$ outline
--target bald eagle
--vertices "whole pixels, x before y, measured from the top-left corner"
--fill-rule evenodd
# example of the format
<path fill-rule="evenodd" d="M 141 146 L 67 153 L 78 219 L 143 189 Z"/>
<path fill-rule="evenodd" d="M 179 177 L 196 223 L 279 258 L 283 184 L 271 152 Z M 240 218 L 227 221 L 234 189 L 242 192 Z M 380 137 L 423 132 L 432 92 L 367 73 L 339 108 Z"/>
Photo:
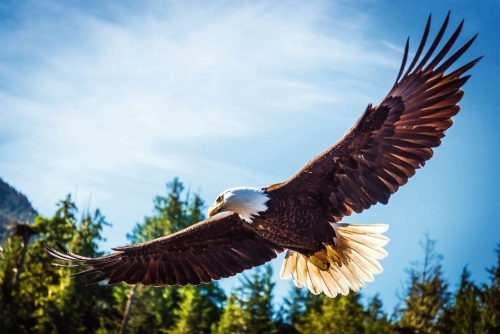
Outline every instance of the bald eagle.
<path fill-rule="evenodd" d="M 264 188 L 237 187 L 222 191 L 208 211 L 209 218 L 176 233 L 147 242 L 113 249 L 114 253 L 96 258 L 88 258 L 71 253 L 58 243 L 59 251 L 45 244 L 46 251 L 58 259 L 71 262 L 78 262 L 90 268 L 72 276 L 100 273 L 88 283 L 96 283 L 107 279 L 109 284 L 121 282 L 154 286 L 200 284 L 231 276 L 274 259 L 282 251 L 286 251 L 280 275 L 282 279 L 292 279 L 297 287 L 308 287 L 313 294 L 323 293 L 330 297 L 357 291 L 383 270 L 378 261 L 388 255 L 383 248 L 390 239 L 382 235 L 387 229 L 387 225 L 339 223 L 343 217 L 355 212 L 359 213 L 377 203 L 387 204 L 390 196 L 433 156 L 433 148 L 439 146 L 446 130 L 452 125 L 452 118 L 461 109 L 457 104 L 464 94 L 461 88 L 471 75 L 463 75 L 479 61 L 480 57 L 452 71 L 447 71 L 470 47 L 477 35 L 452 54 L 448 56 L 462 29 L 463 20 L 442 48 L 437 48 L 447 28 L 449 13 L 428 51 L 423 51 L 429 34 L 431 19 L 430 15 L 420 44 L 410 65 L 406 67 L 409 49 L 409 39 L 406 43 L 403 60 L 394 86 L 376 107 L 370 104 L 352 128 L 336 143 L 304 166 L 300 171 L 287 181 Z"/>

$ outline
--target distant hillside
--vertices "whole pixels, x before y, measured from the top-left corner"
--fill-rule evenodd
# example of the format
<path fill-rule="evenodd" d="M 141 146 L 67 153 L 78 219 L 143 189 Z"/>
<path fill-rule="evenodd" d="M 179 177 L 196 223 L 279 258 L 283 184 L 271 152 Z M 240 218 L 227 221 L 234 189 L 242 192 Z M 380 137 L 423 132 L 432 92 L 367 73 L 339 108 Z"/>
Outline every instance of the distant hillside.
<path fill-rule="evenodd" d="M 11 231 L 7 229 L 7 225 L 12 224 L 13 220 L 20 221 L 26 223 L 32 223 L 38 214 L 36 210 L 31 205 L 26 196 L 20 193 L 0 178 L 0 242 L 6 239 Z"/>

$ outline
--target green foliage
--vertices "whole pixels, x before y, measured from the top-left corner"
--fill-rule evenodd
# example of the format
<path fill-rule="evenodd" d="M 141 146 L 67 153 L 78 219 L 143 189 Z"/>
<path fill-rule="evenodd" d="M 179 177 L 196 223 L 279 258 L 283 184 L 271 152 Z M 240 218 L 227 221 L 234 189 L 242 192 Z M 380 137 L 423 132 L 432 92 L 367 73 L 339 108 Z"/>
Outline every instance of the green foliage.
<path fill-rule="evenodd" d="M 228 299 L 227 304 L 216 332 L 219 333 L 277 333 L 278 331 L 274 318 L 274 313 L 272 301 L 275 283 L 271 282 L 272 272 L 272 268 L 269 264 L 265 266 L 256 268 L 250 278 L 246 275 L 240 280 L 241 285 Z"/>
<path fill-rule="evenodd" d="M 377 334 L 394 333 L 394 326 L 389 320 L 387 314 L 383 310 L 383 303 L 379 298 L 377 294 L 370 302 L 367 307 L 366 314 L 364 322 L 364 333 L 369 334 Z"/>
<path fill-rule="evenodd" d="M 240 282 L 242 285 L 237 290 L 240 297 L 241 306 L 249 316 L 247 323 L 248 328 L 255 332 L 262 333 L 274 333 L 273 318 L 273 306 L 272 301 L 273 295 L 273 291 L 275 284 L 271 279 L 273 271 L 271 265 L 268 264 L 262 267 L 257 267 L 250 279 L 248 276 L 244 275 Z"/>
<path fill-rule="evenodd" d="M 496 266 L 488 270 L 491 275 L 491 285 L 485 284 L 479 287 L 470 280 L 470 274 L 465 267 L 462 273 L 460 284 L 452 299 L 447 284 L 443 277 L 440 264 L 441 258 L 435 251 L 435 241 L 426 236 L 424 247 L 424 261 L 420 266 L 417 262 L 410 272 L 410 284 L 404 302 L 406 307 L 398 311 L 400 316 L 396 324 L 397 332 L 410 333 L 496 333 L 500 332 L 500 286 L 499 282 L 500 246 L 497 250 L 498 262 Z"/>
<path fill-rule="evenodd" d="M 350 293 L 349 295 L 330 298 L 320 295 L 317 297 L 322 300 L 319 308 L 312 308 L 306 312 L 301 320 L 296 326 L 297 330 L 301 333 L 359 333 L 363 332 L 364 311 L 360 299 L 360 295 L 356 293 Z"/>
<path fill-rule="evenodd" d="M 278 331 L 281 333 L 291 333 L 289 334 L 299 333 L 298 327 L 302 326 L 302 321 L 306 319 L 305 314 L 313 310 L 319 310 L 321 300 L 316 296 L 312 294 L 305 288 L 299 288 L 292 284 L 290 285 L 292 286 L 289 297 L 284 299 L 283 305 L 278 312 L 277 319 Z"/>
<path fill-rule="evenodd" d="M 322 333 L 393 333 L 393 324 L 387 319 L 387 315 L 383 311 L 382 301 L 377 296 L 373 298 L 365 309 L 361 301 L 361 294 L 357 293 L 351 293 L 346 296 L 339 296 L 335 298 L 329 298 L 323 295 L 314 295 L 308 292 L 307 288 L 301 289 L 294 287 L 291 292 L 290 298 L 285 301 L 285 311 L 288 315 L 284 322 L 290 327 L 283 327 L 282 333 L 311 333 L 315 332 Z"/>
<path fill-rule="evenodd" d="M 250 315 L 246 312 L 241 304 L 241 300 L 237 297 L 235 293 L 231 293 L 227 301 L 218 326 L 214 329 L 214 333 L 220 334 L 231 333 L 247 333 L 249 329 L 248 328 L 248 324 Z"/>
<path fill-rule="evenodd" d="M 450 294 L 448 291 L 448 285 L 443 277 L 440 262 L 442 258 L 435 250 L 435 241 L 430 239 L 427 234 L 425 238 L 425 243 L 420 243 L 424 251 L 424 260 L 422 263 L 416 262 L 409 271 L 410 281 L 404 302 L 405 306 L 398 311 L 400 320 L 397 326 L 400 332 L 435 333 L 438 329 L 438 320 L 443 315 L 450 300 Z"/>
<path fill-rule="evenodd" d="M 490 333 L 500 333 L 500 244 L 499 244 L 496 251 L 497 255 L 497 261 L 496 265 L 488 270 L 490 274 L 491 285 L 484 284 L 482 287 L 482 298 L 483 308 L 481 314 L 481 320 L 485 325 L 485 332 Z"/>
<path fill-rule="evenodd" d="M 2 333 L 111 333 L 291 333 L 500 333 L 500 244 L 497 250 L 497 264 L 488 270 L 491 280 L 486 284 L 477 285 L 471 279 L 468 270 L 464 269 L 458 289 L 451 295 L 441 269 L 441 257 L 436 253 L 435 242 L 426 236 L 423 245 L 424 254 L 423 261 L 414 263 L 409 271 L 409 284 L 400 308 L 396 312 L 396 316 L 390 320 L 384 311 L 382 302 L 377 295 L 365 305 L 361 301 L 361 294 L 355 293 L 331 299 L 321 295 L 313 295 L 306 289 L 293 287 L 277 312 L 274 308 L 273 295 L 272 267 L 267 264 L 240 278 L 240 286 L 233 290 L 228 299 L 217 283 L 195 286 L 155 288 L 122 284 L 110 286 L 103 284 L 85 286 L 87 277 L 67 277 L 75 272 L 74 268 L 51 265 L 55 261 L 43 251 L 42 241 L 54 245 L 56 240 L 65 245 L 73 252 L 90 257 L 103 255 L 98 249 L 102 228 L 108 223 L 99 211 L 84 213 L 78 220 L 76 207 L 70 196 L 58 203 L 58 208 L 52 218 L 37 217 L 32 227 L 40 234 L 24 245 L 24 238 L 12 235 L 0 247 L 0 328 Z M 167 195 L 155 197 L 153 214 L 135 226 L 128 238 L 133 243 L 149 240 L 175 232 L 203 219 L 203 201 L 195 194 L 185 193 L 183 185 L 177 178 L 167 184 Z"/>
<path fill-rule="evenodd" d="M 470 279 L 470 274 L 465 267 L 464 269 L 461 278 L 460 286 L 454 297 L 455 297 L 455 302 L 453 306 L 449 308 L 441 320 L 442 326 L 445 330 L 451 333 L 461 334 L 470 333 L 485 333 L 478 327 L 483 327 L 480 320 L 481 316 L 481 300 L 480 291 Z"/>
<path fill-rule="evenodd" d="M 33 226 L 41 235 L 28 248 L 24 262 L 24 271 L 20 274 L 18 283 L 12 279 L 12 273 L 13 263 L 19 250 L 21 240 L 10 238 L 6 244 L 2 263 L 1 292 L 2 305 L 0 311 L 0 316 L 3 320 L 2 327 L 9 332 L 69 332 L 73 333 L 95 331 L 104 325 L 100 318 L 106 316 L 111 316 L 110 304 L 111 300 L 111 287 L 97 285 L 86 288 L 83 279 L 69 279 L 71 269 L 64 267 L 55 267 L 51 264 L 53 260 L 43 250 L 42 241 L 53 244 L 56 240 L 69 245 L 74 250 L 85 256 L 98 256 L 96 241 L 101 240 L 100 231 L 106 223 L 104 218 L 97 210 L 94 215 L 86 214 L 77 224 L 76 214 L 77 210 L 69 195 L 65 200 L 61 201 L 53 218 L 37 217 Z M 86 294 L 80 293 L 85 288 Z"/>
<path fill-rule="evenodd" d="M 138 286 L 134 300 L 129 314 L 122 315 L 129 319 L 126 325 L 127 332 L 132 333 L 156 332 L 161 333 L 209 333 L 212 324 L 219 321 L 223 301 L 227 298 L 216 282 L 209 284 L 203 284 L 197 287 L 188 286 L 184 287 L 169 287 L 157 288 Z M 204 219 L 202 212 L 203 202 L 195 193 L 191 199 L 189 192 L 182 201 L 184 188 L 181 182 L 176 178 L 172 182 L 167 183 L 167 196 L 157 196 L 154 200 L 154 206 L 153 215 L 145 218 L 144 224 L 136 224 L 131 234 L 127 235 L 128 239 L 133 243 L 143 242 L 176 232 Z M 114 294 L 119 303 L 122 310 L 124 311 L 130 289 L 122 286 L 116 289 Z"/>
<path fill-rule="evenodd" d="M 474 333 L 500 333 L 500 272 L 498 263 L 500 263 L 500 245 L 497 250 L 498 258 L 497 266 L 487 270 L 491 275 L 491 285 L 484 284 L 480 287 L 470 280 L 470 274 L 466 267 L 462 273 L 460 285 L 454 296 L 455 303 L 450 307 L 441 321 L 444 332 L 457 334 Z"/>
<path fill-rule="evenodd" d="M 208 291 L 189 285 L 179 289 L 181 300 L 177 309 L 174 310 L 175 324 L 168 332 L 173 334 L 182 333 L 210 333 L 212 324 L 219 318 L 219 310 L 215 308 L 210 299 L 205 296 L 203 292 Z M 219 291 L 221 297 L 224 296 L 223 292 Z"/>

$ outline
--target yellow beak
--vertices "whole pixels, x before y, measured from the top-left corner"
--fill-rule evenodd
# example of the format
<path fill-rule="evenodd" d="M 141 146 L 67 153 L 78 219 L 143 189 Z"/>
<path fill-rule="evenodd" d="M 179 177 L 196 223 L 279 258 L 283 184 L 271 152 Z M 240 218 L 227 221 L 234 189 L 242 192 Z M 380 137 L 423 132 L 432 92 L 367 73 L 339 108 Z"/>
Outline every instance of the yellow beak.
<path fill-rule="evenodd" d="M 218 207 L 213 206 L 209 208 L 208 213 L 209 218 L 210 218 L 218 213 L 219 213 L 220 209 L 220 206 Z"/>

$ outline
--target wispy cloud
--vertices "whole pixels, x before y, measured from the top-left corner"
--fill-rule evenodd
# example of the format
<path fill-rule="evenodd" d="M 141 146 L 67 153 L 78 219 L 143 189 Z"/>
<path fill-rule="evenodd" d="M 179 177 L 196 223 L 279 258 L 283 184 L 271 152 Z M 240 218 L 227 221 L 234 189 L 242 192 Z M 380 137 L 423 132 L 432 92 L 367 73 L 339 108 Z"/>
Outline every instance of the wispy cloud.
<path fill-rule="evenodd" d="M 254 138 L 255 145 L 266 146 L 258 141 L 260 136 L 276 130 L 283 118 L 328 107 L 341 109 L 364 96 L 357 92 L 361 86 L 366 94 L 366 83 L 382 68 L 392 69 L 396 66 L 390 59 L 398 54 L 364 37 L 371 24 L 368 17 L 359 13 L 346 19 L 336 13 L 337 5 L 326 2 L 281 5 L 264 2 L 248 2 L 230 5 L 216 2 L 203 6 L 192 3 L 149 2 L 144 9 L 109 5 L 100 10 L 90 7 L 70 7 L 67 3 L 44 2 L 37 7 L 39 13 L 28 11 L 19 14 L 20 25 L 3 29 L 6 43 L 0 67 L 0 74 L 9 87 L 1 85 L 2 111 L 0 118 L 3 135 L 0 147 L 2 173 L 31 195 L 36 206 L 43 212 L 50 210 L 55 200 L 78 185 L 84 192 L 96 192 L 111 201 L 130 192 L 123 182 L 156 182 L 180 174 L 190 179 L 200 179 L 200 185 L 213 183 L 206 179 L 207 171 L 216 177 L 219 171 L 228 180 L 239 179 L 252 183 L 260 173 L 243 164 L 220 163 L 216 148 L 238 138 Z M 233 147 L 233 153 L 240 154 L 241 148 Z M 346 86 L 353 93 L 347 97 Z M 204 145 L 205 151 L 194 147 Z"/>

